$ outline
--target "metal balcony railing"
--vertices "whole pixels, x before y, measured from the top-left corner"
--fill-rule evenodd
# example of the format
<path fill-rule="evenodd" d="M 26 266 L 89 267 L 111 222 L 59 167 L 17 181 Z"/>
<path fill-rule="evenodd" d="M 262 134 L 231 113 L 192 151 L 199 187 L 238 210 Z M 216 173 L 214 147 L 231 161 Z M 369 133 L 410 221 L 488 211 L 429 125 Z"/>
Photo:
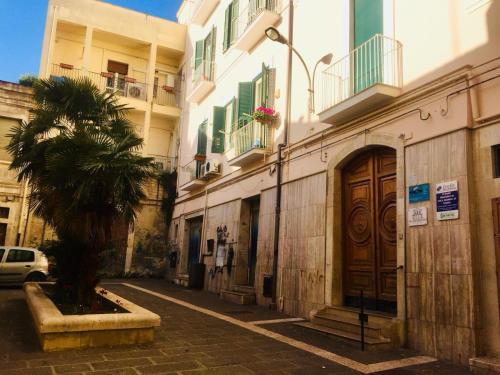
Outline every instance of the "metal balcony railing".
<path fill-rule="evenodd" d="M 253 149 L 260 149 L 272 151 L 272 127 L 266 124 L 261 123 L 254 120 L 240 128 L 235 130 L 231 135 L 231 143 L 235 153 L 234 157 L 237 157 Z"/>
<path fill-rule="evenodd" d="M 171 173 L 177 169 L 177 158 L 175 157 L 168 157 L 156 155 L 149 155 L 149 157 L 153 157 L 154 159 L 154 163 L 156 167 L 159 171 L 163 171 Z"/>
<path fill-rule="evenodd" d="M 203 162 L 196 160 L 192 160 L 187 164 L 181 167 L 179 175 L 179 185 L 182 186 L 192 181 L 196 180 L 201 179 L 201 169 Z"/>
<path fill-rule="evenodd" d="M 194 72 L 193 81 L 194 86 L 196 86 L 200 83 L 204 81 L 210 81 L 208 82 L 214 81 L 215 75 L 215 62 L 207 60 L 201 60 L 195 68 Z"/>
<path fill-rule="evenodd" d="M 281 0 L 250 0 L 249 5 L 240 12 L 238 16 L 232 19 L 231 26 L 231 44 L 243 35 L 243 34 L 252 24 L 258 17 L 262 12 L 266 10 L 278 13 L 280 8 Z"/>
<path fill-rule="evenodd" d="M 377 84 L 381 84 L 401 88 L 402 86 L 402 46 L 400 42 L 391 38 L 378 34 L 351 51 L 348 55 L 337 61 L 323 71 L 322 78 L 322 111 L 330 108 L 340 103 L 362 91 Z"/>
<path fill-rule="evenodd" d="M 179 98 L 180 97 L 178 88 L 180 87 L 180 80 L 178 76 L 174 76 L 173 80 L 171 81 L 175 83 L 172 86 L 168 85 L 155 85 L 153 91 L 153 102 L 158 105 L 167 106 L 180 107 L 180 103 Z"/>
<path fill-rule="evenodd" d="M 83 77 L 88 77 L 101 91 L 113 92 L 118 95 L 145 101 L 147 100 L 147 83 L 138 82 L 134 79 L 117 73 L 111 73 L 107 72 L 97 73 L 74 68 L 70 65 L 64 64 L 52 64 L 51 73 L 51 77 L 56 79 L 59 77 L 78 78 Z"/>

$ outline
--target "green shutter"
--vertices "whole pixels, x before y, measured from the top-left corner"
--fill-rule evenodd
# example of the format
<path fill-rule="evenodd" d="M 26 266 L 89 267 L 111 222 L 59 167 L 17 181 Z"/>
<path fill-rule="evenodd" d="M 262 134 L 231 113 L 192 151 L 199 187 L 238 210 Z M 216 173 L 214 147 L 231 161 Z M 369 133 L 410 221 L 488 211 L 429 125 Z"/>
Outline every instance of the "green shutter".
<path fill-rule="evenodd" d="M 377 34 L 383 34 L 383 0 L 354 0 L 354 35 L 353 39 L 354 43 L 353 47 L 355 48 L 363 44 Z M 382 77 L 382 48 L 381 43 L 370 43 L 353 54 L 352 59 L 352 63 L 355 72 L 354 77 L 355 78 L 354 87 L 355 92 L 359 92 L 369 87 L 378 82 Z"/>
<path fill-rule="evenodd" d="M 212 43 L 212 53 L 211 60 L 209 60 L 213 62 L 215 60 L 216 48 L 216 36 L 217 30 L 215 26 L 214 26 L 211 33 Z"/>
<path fill-rule="evenodd" d="M 354 0 L 354 49 L 375 35 L 383 33 L 383 0 Z"/>
<path fill-rule="evenodd" d="M 230 36 L 230 41 L 229 45 L 230 45 L 236 40 L 239 24 L 238 26 L 239 8 L 239 0 L 233 0 L 231 7 L 231 15 Z"/>
<path fill-rule="evenodd" d="M 199 126 L 198 131 L 197 150 L 197 154 L 202 155 L 206 155 L 207 141 L 207 120 L 206 120 L 201 124 Z"/>
<path fill-rule="evenodd" d="M 195 65 L 194 63 L 195 70 L 202 64 L 203 58 L 204 44 L 204 40 L 200 40 L 196 42 L 195 53 Z"/>
<path fill-rule="evenodd" d="M 229 48 L 230 44 L 230 33 L 231 13 L 231 4 L 226 8 L 225 13 L 224 36 L 223 43 L 223 50 L 225 51 Z"/>
<path fill-rule="evenodd" d="M 262 86 L 261 91 L 262 89 L 261 96 L 262 100 L 261 102 L 261 106 L 268 107 L 270 106 L 269 99 L 268 100 L 269 94 L 269 70 L 264 63 L 263 65 L 262 63 Z"/>
<path fill-rule="evenodd" d="M 253 112 L 253 104 L 254 100 L 253 89 L 253 82 L 243 82 L 239 84 L 238 109 L 238 128 L 244 125 L 250 121 L 249 115 L 250 117 Z"/>
<path fill-rule="evenodd" d="M 213 120 L 213 127 L 212 142 L 211 153 L 223 153 L 224 151 L 225 135 L 224 131 L 225 131 L 225 107 L 214 107 Z"/>

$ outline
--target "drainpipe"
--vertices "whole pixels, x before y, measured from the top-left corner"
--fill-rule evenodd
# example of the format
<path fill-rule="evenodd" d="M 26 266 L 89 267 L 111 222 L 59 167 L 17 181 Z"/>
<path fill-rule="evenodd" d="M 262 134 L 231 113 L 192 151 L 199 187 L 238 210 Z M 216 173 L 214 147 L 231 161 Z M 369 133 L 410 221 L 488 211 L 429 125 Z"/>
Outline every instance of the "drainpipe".
<path fill-rule="evenodd" d="M 289 14 L 288 27 L 288 47 L 286 95 L 285 114 L 284 120 L 283 143 L 278 144 L 276 170 L 277 175 L 276 190 L 275 222 L 274 231 L 273 262 L 273 267 L 272 302 L 270 307 L 273 309 L 277 309 L 277 292 L 278 270 L 279 248 L 280 226 L 281 205 L 282 187 L 282 167 L 283 161 L 282 150 L 288 146 L 288 131 L 290 123 L 291 111 L 291 95 L 292 73 L 292 59 L 293 31 L 294 9 L 293 4 L 293 0 L 289 0 L 288 7 Z"/>

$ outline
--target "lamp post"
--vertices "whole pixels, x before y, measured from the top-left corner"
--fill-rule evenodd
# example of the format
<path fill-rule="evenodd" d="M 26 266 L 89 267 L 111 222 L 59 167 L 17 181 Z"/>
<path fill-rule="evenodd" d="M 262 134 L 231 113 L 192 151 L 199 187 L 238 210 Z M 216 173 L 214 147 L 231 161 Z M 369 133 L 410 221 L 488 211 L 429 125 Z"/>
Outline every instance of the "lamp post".
<path fill-rule="evenodd" d="M 316 70 L 319 64 L 322 63 L 327 65 L 330 64 L 333 58 L 333 54 L 331 53 L 327 54 L 317 61 L 314 67 L 312 78 L 306 63 L 302 56 L 293 46 L 276 28 L 272 27 L 268 27 L 265 32 L 266 35 L 270 40 L 286 45 L 292 49 L 292 50 L 297 56 L 306 70 L 308 81 L 309 103 L 308 107 L 310 113 L 315 113 L 314 94 L 315 78 Z"/>

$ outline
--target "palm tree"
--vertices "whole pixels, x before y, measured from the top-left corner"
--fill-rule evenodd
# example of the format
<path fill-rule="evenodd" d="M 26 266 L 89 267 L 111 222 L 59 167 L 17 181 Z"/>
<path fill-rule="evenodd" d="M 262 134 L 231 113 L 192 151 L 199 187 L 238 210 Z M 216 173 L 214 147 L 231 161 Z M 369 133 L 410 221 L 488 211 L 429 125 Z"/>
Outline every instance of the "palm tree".
<path fill-rule="evenodd" d="M 35 109 L 31 120 L 12 129 L 10 142 L 7 148 L 13 159 L 10 169 L 18 171 L 18 180 L 29 179 L 32 189 L 31 201 L 34 212 L 54 228 L 73 260 L 63 264 L 71 264 L 78 269 L 65 272 L 73 277 L 62 281 L 67 289 L 73 290 L 73 299 L 79 304 L 89 304 L 95 295 L 94 290 L 98 280 L 99 253 L 112 242 L 113 226 L 119 223 L 127 225 L 134 221 L 138 207 L 145 196 L 142 185 L 156 173 L 151 159 L 138 155 L 144 142 L 135 132 L 133 126 L 126 118 L 127 108 L 118 104 L 116 97 L 112 94 L 102 92 L 88 79 L 65 79 L 59 80 L 40 80 L 34 84 Z"/>

